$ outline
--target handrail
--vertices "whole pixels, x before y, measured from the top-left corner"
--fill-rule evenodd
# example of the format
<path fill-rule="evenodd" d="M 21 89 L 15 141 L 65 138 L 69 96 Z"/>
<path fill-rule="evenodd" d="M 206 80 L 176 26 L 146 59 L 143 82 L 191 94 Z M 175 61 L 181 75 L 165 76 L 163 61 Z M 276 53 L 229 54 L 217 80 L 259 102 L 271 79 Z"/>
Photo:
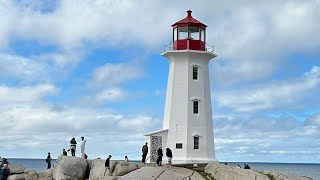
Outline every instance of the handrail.
<path fill-rule="evenodd" d="M 169 51 L 173 50 L 173 42 L 171 42 L 169 43 L 164 45 L 164 51 L 163 52 Z M 205 43 L 205 47 L 206 45 L 205 50 L 206 51 L 212 53 L 214 53 L 214 45 L 211 45 L 207 43 Z"/>
<path fill-rule="evenodd" d="M 168 43 L 170 44 L 165 44 L 164 47 L 164 52 L 173 50 L 173 42 Z"/>
<path fill-rule="evenodd" d="M 206 43 L 206 48 L 204 49 L 208 52 L 214 53 L 214 45 L 209 45 L 211 44 Z"/>

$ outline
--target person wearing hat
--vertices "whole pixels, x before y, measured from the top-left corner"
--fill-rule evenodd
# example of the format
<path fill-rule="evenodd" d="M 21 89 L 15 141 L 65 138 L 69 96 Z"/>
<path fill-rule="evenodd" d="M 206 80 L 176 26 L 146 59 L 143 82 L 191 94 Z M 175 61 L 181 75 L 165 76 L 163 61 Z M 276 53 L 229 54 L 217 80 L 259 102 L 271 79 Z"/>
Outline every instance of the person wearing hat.
<path fill-rule="evenodd" d="M 106 169 L 104 175 L 105 175 L 107 171 L 110 171 L 110 160 L 112 156 L 110 155 L 109 155 L 105 162 L 105 165 Z"/>
<path fill-rule="evenodd" d="M 82 153 L 81 157 L 84 158 L 85 158 L 85 149 L 86 141 L 82 135 L 81 140 L 82 140 L 81 147 L 81 155 Z"/>
<path fill-rule="evenodd" d="M 48 163 L 47 169 L 50 169 L 51 167 L 51 159 L 52 159 L 49 151 L 48 154 L 48 155 L 46 159 L 47 165 Z"/>

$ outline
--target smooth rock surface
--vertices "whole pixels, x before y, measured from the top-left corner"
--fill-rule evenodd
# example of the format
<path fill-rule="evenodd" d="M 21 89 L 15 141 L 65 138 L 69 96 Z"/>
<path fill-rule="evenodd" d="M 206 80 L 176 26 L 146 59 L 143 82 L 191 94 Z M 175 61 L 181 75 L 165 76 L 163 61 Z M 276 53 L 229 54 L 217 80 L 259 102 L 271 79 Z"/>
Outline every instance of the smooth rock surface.
<path fill-rule="evenodd" d="M 146 166 L 125 175 L 120 179 L 123 180 L 151 180 L 155 179 L 160 180 L 206 180 L 197 172 L 189 169 L 176 167 L 158 167 Z"/>
<path fill-rule="evenodd" d="M 25 169 L 26 168 L 19 164 L 13 164 L 9 166 L 10 170 L 10 173 L 13 174 L 20 174 L 24 173 Z"/>
<path fill-rule="evenodd" d="M 9 180 L 36 180 L 38 179 L 38 175 L 36 171 L 32 170 L 21 174 L 14 174 L 9 176 L 8 179 Z"/>
<path fill-rule="evenodd" d="M 43 172 L 38 174 L 38 178 L 40 178 L 37 180 L 54 180 L 53 175 L 53 169 L 48 169 L 50 170 L 47 170 Z"/>
<path fill-rule="evenodd" d="M 112 174 L 114 176 L 122 176 L 131 172 L 141 167 L 141 164 L 140 167 L 138 163 L 125 162 L 121 162 L 116 165 L 114 170 Z"/>
<path fill-rule="evenodd" d="M 282 173 L 267 171 L 262 171 L 263 174 L 268 174 L 273 176 L 274 178 L 274 180 L 311 180 L 313 179 L 308 177 L 295 175 Z"/>
<path fill-rule="evenodd" d="M 119 162 L 117 161 L 110 161 L 110 170 L 107 170 L 105 166 L 105 159 L 96 159 L 92 161 L 91 166 L 90 172 L 89 179 L 93 179 L 92 180 L 101 178 L 107 176 L 112 176 L 112 172 L 114 171 L 116 166 Z"/>
<path fill-rule="evenodd" d="M 210 164 L 208 164 L 205 168 L 205 172 L 212 175 L 211 176 L 216 180 L 269 180 L 271 179 L 267 176 L 254 171 L 249 169 L 244 169 L 233 167 L 226 165 L 221 165 L 214 163 Z"/>
<path fill-rule="evenodd" d="M 76 180 L 81 180 L 86 178 L 86 173 L 88 173 L 89 165 L 86 159 L 77 157 L 67 156 L 61 156 L 57 159 L 53 172 L 53 176 L 55 180 L 69 179 Z"/>

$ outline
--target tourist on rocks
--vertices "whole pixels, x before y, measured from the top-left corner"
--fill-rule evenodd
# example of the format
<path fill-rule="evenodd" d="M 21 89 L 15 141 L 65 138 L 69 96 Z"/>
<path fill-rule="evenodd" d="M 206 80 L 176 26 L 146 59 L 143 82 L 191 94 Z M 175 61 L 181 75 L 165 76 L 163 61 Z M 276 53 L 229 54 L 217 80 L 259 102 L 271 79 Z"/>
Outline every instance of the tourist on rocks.
<path fill-rule="evenodd" d="M 162 147 L 159 147 L 157 152 L 158 156 L 157 162 L 158 166 L 162 166 L 162 160 L 163 154 Z"/>
<path fill-rule="evenodd" d="M 148 145 L 147 147 L 148 143 L 147 142 L 146 143 L 142 148 L 142 162 L 145 163 L 147 154 L 148 154 Z"/>
<path fill-rule="evenodd" d="M 0 168 L 0 180 L 7 180 L 10 174 L 10 170 L 8 166 L 8 164 L 3 164 L 3 167 Z"/>
<path fill-rule="evenodd" d="M 70 144 L 71 144 L 69 149 L 67 150 L 70 151 L 71 149 L 71 155 L 74 156 L 75 156 L 76 149 L 76 145 L 77 143 L 74 137 L 70 140 Z"/>
<path fill-rule="evenodd" d="M 110 170 L 110 160 L 112 156 L 110 155 L 109 155 L 105 162 L 105 169 L 106 167 L 105 171 L 104 176 L 108 170 L 109 172 Z"/>
<path fill-rule="evenodd" d="M 247 164 L 245 164 L 244 167 L 244 169 L 250 169 L 250 166 Z"/>
<path fill-rule="evenodd" d="M 10 164 L 8 160 L 9 159 L 3 158 L 2 165 L 2 167 L 5 163 L 6 164 L 9 166 Z"/>
<path fill-rule="evenodd" d="M 47 169 L 50 169 L 51 167 L 51 161 L 52 159 L 49 151 L 46 159 L 47 165 L 48 163 Z"/>
<path fill-rule="evenodd" d="M 82 153 L 81 157 L 84 158 L 85 158 L 85 149 L 86 141 L 82 135 L 81 140 L 82 140 L 81 147 L 81 155 Z"/>
<path fill-rule="evenodd" d="M 239 164 L 235 167 L 237 168 L 241 168 L 241 166 Z"/>
<path fill-rule="evenodd" d="M 129 161 L 127 156 L 125 156 L 125 162 L 128 162 Z"/>
<path fill-rule="evenodd" d="M 63 156 L 67 156 L 67 153 L 65 149 L 63 149 Z"/>
<path fill-rule="evenodd" d="M 166 154 L 168 161 L 169 168 L 171 166 L 172 156 L 173 158 L 172 152 L 170 148 L 166 148 Z"/>

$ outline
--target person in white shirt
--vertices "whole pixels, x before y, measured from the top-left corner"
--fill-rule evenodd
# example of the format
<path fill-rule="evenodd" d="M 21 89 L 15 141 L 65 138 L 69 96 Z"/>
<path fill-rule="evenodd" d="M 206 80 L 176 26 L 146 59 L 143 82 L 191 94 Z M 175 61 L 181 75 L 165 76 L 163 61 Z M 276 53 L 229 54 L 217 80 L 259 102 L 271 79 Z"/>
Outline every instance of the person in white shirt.
<path fill-rule="evenodd" d="M 81 140 L 82 138 L 81 149 L 81 155 L 82 153 L 81 157 L 84 158 L 85 158 L 85 149 L 86 141 L 82 135 Z"/>

